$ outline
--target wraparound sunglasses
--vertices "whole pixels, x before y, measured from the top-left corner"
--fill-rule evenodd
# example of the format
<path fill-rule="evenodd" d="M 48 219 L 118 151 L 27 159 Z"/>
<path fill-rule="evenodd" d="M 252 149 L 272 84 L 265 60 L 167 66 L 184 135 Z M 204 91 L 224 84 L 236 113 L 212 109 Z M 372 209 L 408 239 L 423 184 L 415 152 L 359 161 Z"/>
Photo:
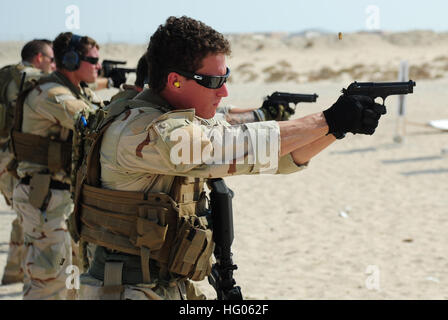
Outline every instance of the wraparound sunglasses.
<path fill-rule="evenodd" d="M 216 76 L 204 75 L 185 71 L 176 69 L 172 69 L 169 71 L 174 72 L 175 72 L 189 79 L 195 80 L 198 84 L 207 88 L 213 89 L 217 89 L 222 87 L 227 80 L 230 74 L 230 70 L 227 66 L 226 70 L 226 74 L 222 76 Z"/>

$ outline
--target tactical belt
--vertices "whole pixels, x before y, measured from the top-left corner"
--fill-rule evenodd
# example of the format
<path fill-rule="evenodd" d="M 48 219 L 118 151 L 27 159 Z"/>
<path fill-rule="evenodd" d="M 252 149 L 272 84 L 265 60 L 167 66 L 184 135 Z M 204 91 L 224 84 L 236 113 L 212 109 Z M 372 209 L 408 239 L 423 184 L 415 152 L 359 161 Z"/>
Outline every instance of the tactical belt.
<path fill-rule="evenodd" d="M 102 246 L 97 246 L 95 251 L 94 258 L 89 268 L 88 273 L 95 278 L 104 281 L 105 279 L 105 265 L 109 262 L 123 262 L 122 277 L 122 284 L 135 285 L 135 284 L 144 283 L 143 276 L 142 278 L 141 260 L 139 256 L 122 253 L 114 253 Z M 160 270 L 157 266 L 157 264 L 150 261 L 150 274 L 151 278 L 159 278 Z"/>
<path fill-rule="evenodd" d="M 54 180 L 51 180 L 50 185 L 50 189 L 63 190 L 70 190 L 70 184 L 69 184 Z M 30 184 L 31 176 L 27 176 L 21 179 L 20 178 L 20 183 L 25 185 L 29 185 Z"/>
<path fill-rule="evenodd" d="M 62 169 L 67 173 L 71 171 L 71 152 L 72 146 L 71 141 L 63 142 L 54 140 L 37 135 L 16 131 L 12 131 L 12 138 L 15 157 L 18 161 L 26 161 L 46 166 L 49 168 L 50 172 L 56 172 Z"/>

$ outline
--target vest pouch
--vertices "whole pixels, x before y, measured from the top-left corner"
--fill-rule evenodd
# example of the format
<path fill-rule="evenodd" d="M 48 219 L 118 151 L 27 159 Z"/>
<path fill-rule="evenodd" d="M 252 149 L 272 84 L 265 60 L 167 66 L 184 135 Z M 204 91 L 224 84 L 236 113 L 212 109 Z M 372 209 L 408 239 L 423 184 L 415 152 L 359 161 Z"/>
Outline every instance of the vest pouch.
<path fill-rule="evenodd" d="M 197 261 L 206 250 L 208 246 L 209 240 L 211 240 L 211 231 L 196 227 L 190 223 L 189 218 L 194 219 L 197 217 L 181 217 L 180 226 L 174 242 L 173 250 L 172 250 L 168 267 L 170 272 L 191 278 L 195 274 Z M 209 251 L 205 254 L 208 255 Z"/>
<path fill-rule="evenodd" d="M 144 247 L 149 248 L 151 252 L 156 251 L 161 249 L 165 241 L 168 226 L 162 226 L 154 221 L 149 220 L 141 218 L 137 218 L 137 231 L 136 246 L 140 247 Z"/>
<path fill-rule="evenodd" d="M 49 141 L 48 146 L 48 152 L 47 156 L 48 160 L 48 167 L 51 173 L 52 172 L 56 172 L 60 170 L 63 166 L 62 151 L 62 145 L 60 142 L 54 141 Z"/>
<path fill-rule="evenodd" d="M 78 225 L 76 219 L 76 215 L 73 211 L 66 220 L 67 227 L 70 234 L 70 235 L 75 243 L 75 244 L 79 242 L 81 236 L 78 230 Z"/>
<path fill-rule="evenodd" d="M 192 276 L 191 275 L 191 280 L 196 281 L 201 281 L 211 273 L 213 261 L 212 260 L 212 255 L 214 251 L 215 245 L 214 241 L 212 239 L 212 231 L 209 229 L 205 230 L 206 234 L 206 241 L 207 243 L 205 248 L 199 258 L 195 266 L 194 272 Z"/>
<path fill-rule="evenodd" d="M 34 174 L 30 180 L 29 203 L 35 208 L 41 210 L 44 206 L 46 200 L 50 191 L 51 175 L 47 174 Z"/>

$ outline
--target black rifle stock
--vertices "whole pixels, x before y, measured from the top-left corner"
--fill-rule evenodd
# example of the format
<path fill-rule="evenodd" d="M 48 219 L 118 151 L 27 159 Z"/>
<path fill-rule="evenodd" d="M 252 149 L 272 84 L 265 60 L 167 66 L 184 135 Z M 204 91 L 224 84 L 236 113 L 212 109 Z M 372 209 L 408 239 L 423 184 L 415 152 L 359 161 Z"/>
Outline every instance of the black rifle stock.
<path fill-rule="evenodd" d="M 354 82 L 350 84 L 347 88 L 342 90 L 343 93 L 347 95 L 359 95 L 368 96 L 374 99 L 378 97 L 382 98 L 384 104 L 385 99 L 390 95 L 401 95 L 413 93 L 413 87 L 417 85 L 414 81 L 410 80 L 406 82 Z"/>
<path fill-rule="evenodd" d="M 217 293 L 217 300 L 242 300 L 241 288 L 237 286 L 233 276 L 233 271 L 238 268 L 233 262 L 232 258 L 231 247 L 234 238 L 233 225 L 233 218 L 232 205 L 233 191 L 229 189 L 220 177 L 215 179 L 210 179 L 208 185 L 211 190 L 210 194 L 211 212 L 212 219 L 213 237 L 215 244 L 214 254 L 217 262 L 212 266 L 212 271 L 208 279 L 209 283 L 213 286 Z"/>
<path fill-rule="evenodd" d="M 135 68 L 125 68 L 117 67 L 118 65 L 122 65 L 126 64 L 126 61 L 105 60 L 103 60 L 102 65 L 102 71 L 101 75 L 104 77 L 110 77 L 111 73 L 114 71 L 116 71 L 124 75 L 127 73 L 137 72 Z"/>

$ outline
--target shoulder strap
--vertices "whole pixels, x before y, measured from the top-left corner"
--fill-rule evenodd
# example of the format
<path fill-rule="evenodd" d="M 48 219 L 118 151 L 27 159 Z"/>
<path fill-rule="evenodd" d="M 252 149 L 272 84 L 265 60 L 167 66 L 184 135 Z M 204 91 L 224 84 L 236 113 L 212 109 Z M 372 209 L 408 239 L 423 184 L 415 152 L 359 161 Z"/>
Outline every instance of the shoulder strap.
<path fill-rule="evenodd" d="M 21 132 L 22 128 L 23 116 L 23 105 L 25 100 L 27 96 L 32 90 L 38 86 L 38 81 L 34 80 L 30 80 L 27 84 L 26 88 L 20 92 L 19 92 L 14 110 L 14 123 L 12 129 L 12 130 Z"/>
<path fill-rule="evenodd" d="M 60 72 L 56 71 L 49 75 L 41 78 L 39 81 L 39 85 L 52 82 L 60 84 L 68 88 L 78 99 L 82 99 L 84 98 L 81 93 L 80 89 L 75 86 L 63 75 Z"/>
<path fill-rule="evenodd" d="M 119 100 L 115 101 L 110 104 L 104 109 L 107 115 L 99 125 L 98 128 L 101 130 L 102 127 L 108 124 L 113 121 L 120 115 L 124 112 L 131 109 L 140 108 L 152 108 L 165 112 L 160 107 L 147 101 L 141 100 L 131 99 L 133 100 Z"/>
<path fill-rule="evenodd" d="M 92 144 L 87 155 L 86 162 L 86 174 L 85 172 L 86 183 L 91 186 L 100 187 L 100 177 L 101 171 L 100 160 L 100 156 L 99 152 L 100 152 L 101 143 L 104 133 L 112 123 L 112 121 L 110 121 L 101 128 L 98 134 Z"/>
<path fill-rule="evenodd" d="M 155 109 L 159 109 L 158 106 L 146 101 L 140 100 L 119 100 L 107 106 L 105 110 L 107 114 L 105 118 L 99 123 L 96 136 L 89 150 L 86 160 L 86 181 L 88 185 L 95 186 L 100 186 L 100 176 L 101 172 L 100 163 L 100 157 L 99 155 L 102 138 L 105 132 L 115 119 L 127 110 L 144 107 L 150 107 Z"/>
<path fill-rule="evenodd" d="M 92 102 L 88 100 L 88 99 L 81 91 L 79 87 L 77 87 L 70 82 L 66 77 L 59 72 L 55 71 L 49 75 L 43 77 L 38 80 L 38 85 L 42 85 L 48 83 L 57 83 L 69 89 L 78 100 L 79 98 L 91 106 Z"/>
<path fill-rule="evenodd" d="M 25 82 L 24 90 L 20 92 L 17 99 L 15 108 L 14 123 L 13 130 L 17 131 L 21 131 L 21 129 L 23 118 L 23 105 L 25 100 L 27 96 L 32 90 L 41 85 L 48 83 L 57 83 L 62 85 L 66 87 L 78 98 L 89 104 L 92 104 L 87 98 L 82 95 L 79 89 L 75 87 L 72 83 L 58 72 L 53 72 L 52 74 L 42 77 L 38 80 L 32 79 Z"/>
<path fill-rule="evenodd" d="M 25 68 L 26 67 L 21 64 L 17 64 L 19 65 L 12 66 L 12 67 L 10 70 L 12 79 L 14 80 L 18 88 L 20 88 L 20 86 L 22 79 L 22 72 Z"/>

